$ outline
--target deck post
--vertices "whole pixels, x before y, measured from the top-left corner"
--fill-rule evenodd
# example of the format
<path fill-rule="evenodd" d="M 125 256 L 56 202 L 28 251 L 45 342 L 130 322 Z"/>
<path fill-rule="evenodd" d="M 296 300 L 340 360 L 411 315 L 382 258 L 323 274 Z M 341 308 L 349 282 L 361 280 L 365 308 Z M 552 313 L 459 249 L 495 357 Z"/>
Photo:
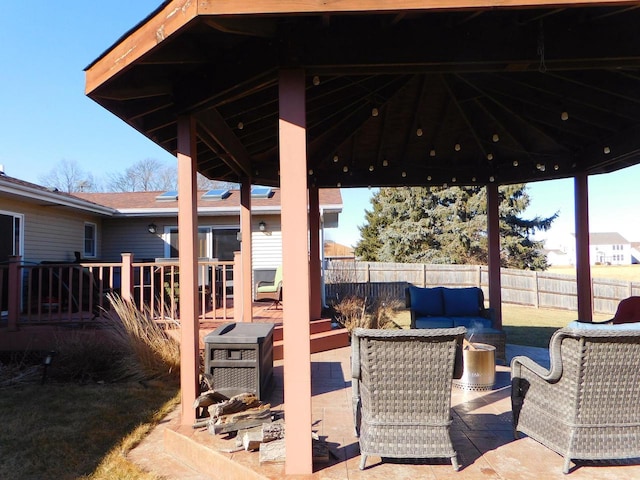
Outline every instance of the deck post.
<path fill-rule="evenodd" d="M 283 284 L 283 324 L 284 388 L 286 428 L 285 446 L 286 451 L 285 474 L 290 475 L 307 475 L 312 473 L 311 412 L 310 298 L 308 235 L 305 98 L 305 75 L 302 69 L 282 69 L 279 76 L 279 116 L 281 205 L 282 217 Z"/>
<path fill-rule="evenodd" d="M 241 316 L 236 316 L 236 321 L 252 322 L 252 238 L 251 215 L 251 183 L 248 177 L 241 183 L 240 190 L 240 221 L 241 243 L 241 251 L 242 255 L 238 258 L 234 258 L 234 271 L 238 260 L 240 261 L 242 276 L 238 277 L 234 274 L 234 310 L 242 304 Z M 236 296 L 236 286 L 240 287 L 240 293 L 241 297 Z"/>
<path fill-rule="evenodd" d="M 13 255 L 8 257 L 8 296 L 7 300 L 8 312 L 8 331 L 18 331 L 18 320 L 20 313 L 20 292 L 22 283 L 20 277 L 21 268 L 22 257 L 18 255 Z"/>
<path fill-rule="evenodd" d="M 199 393 L 199 338 L 198 287 L 197 210 L 196 153 L 196 131 L 195 120 L 190 115 L 181 115 L 178 119 L 177 137 L 178 191 L 178 214 L 179 272 L 180 298 L 179 305 L 181 332 L 181 340 L 180 344 L 181 360 L 180 380 L 182 396 L 181 403 L 181 421 L 183 425 L 194 425 L 196 414 L 193 404 Z"/>
<path fill-rule="evenodd" d="M 124 302 L 133 302 L 133 289 L 134 285 L 133 276 L 133 253 L 128 253 L 126 252 L 121 254 L 121 260 L 122 264 L 121 269 L 121 297 Z"/>
<path fill-rule="evenodd" d="M 321 290 L 322 286 L 321 251 L 320 235 L 321 223 L 319 201 L 319 190 L 316 186 L 309 188 L 309 226 L 310 238 L 309 242 L 310 252 L 309 258 L 310 268 L 310 319 L 317 319 L 321 318 L 322 308 L 322 299 Z"/>
<path fill-rule="evenodd" d="M 501 273 L 500 250 L 499 213 L 499 205 L 500 201 L 498 191 L 498 185 L 494 183 L 486 184 L 487 196 L 487 220 L 488 242 L 489 303 L 495 314 L 495 328 L 502 329 L 502 324 L 501 303 L 502 299 L 501 294 Z"/>
<path fill-rule="evenodd" d="M 575 175 L 574 182 L 575 208 L 576 252 L 576 273 L 577 289 L 578 319 L 589 322 L 593 320 L 592 310 L 593 296 L 591 282 L 590 257 L 589 252 L 590 245 L 589 234 L 588 193 L 588 177 L 586 173 Z"/>

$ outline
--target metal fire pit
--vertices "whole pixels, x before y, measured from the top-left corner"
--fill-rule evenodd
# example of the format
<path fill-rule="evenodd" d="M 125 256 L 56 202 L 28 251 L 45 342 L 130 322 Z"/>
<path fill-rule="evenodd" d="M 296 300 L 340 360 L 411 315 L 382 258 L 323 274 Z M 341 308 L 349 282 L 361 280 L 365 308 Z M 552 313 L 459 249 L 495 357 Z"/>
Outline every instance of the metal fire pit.
<path fill-rule="evenodd" d="M 477 391 L 491 390 L 495 382 L 495 347 L 491 345 L 479 343 L 472 343 L 475 349 L 467 348 L 463 349 L 463 371 L 461 379 L 453 379 L 453 385 L 458 388 L 466 390 Z"/>

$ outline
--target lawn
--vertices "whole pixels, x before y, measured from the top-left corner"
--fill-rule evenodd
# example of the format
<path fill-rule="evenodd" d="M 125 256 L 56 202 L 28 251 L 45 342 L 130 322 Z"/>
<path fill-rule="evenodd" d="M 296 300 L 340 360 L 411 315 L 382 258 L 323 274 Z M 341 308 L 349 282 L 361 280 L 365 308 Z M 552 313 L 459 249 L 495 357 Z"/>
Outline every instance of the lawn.
<path fill-rule="evenodd" d="M 127 479 L 148 480 L 158 478 L 143 472 L 126 460 L 125 454 L 139 442 L 179 401 L 177 386 L 133 382 L 80 384 L 71 382 L 60 383 L 49 381 L 43 385 L 33 380 L 0 389 L 0 478 L 7 480 L 47 479 L 66 480 L 78 479 L 95 480 Z"/>
<path fill-rule="evenodd" d="M 503 328 L 507 336 L 507 343 L 547 348 L 549 340 L 554 331 L 565 326 L 572 321 L 577 319 L 576 311 L 547 309 L 540 309 L 532 307 L 504 304 L 502 308 Z M 408 310 L 401 310 L 394 319 L 401 327 L 408 328 L 410 321 L 410 314 Z M 594 321 L 601 321 L 611 317 L 607 315 L 594 314 Z"/>

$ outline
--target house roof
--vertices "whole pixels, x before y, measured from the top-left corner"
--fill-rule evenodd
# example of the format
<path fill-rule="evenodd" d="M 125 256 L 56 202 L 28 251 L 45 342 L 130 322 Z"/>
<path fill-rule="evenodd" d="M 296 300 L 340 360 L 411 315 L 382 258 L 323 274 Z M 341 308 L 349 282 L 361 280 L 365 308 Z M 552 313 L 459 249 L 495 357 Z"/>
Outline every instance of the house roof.
<path fill-rule="evenodd" d="M 598 232 L 594 233 L 590 233 L 589 237 L 590 245 L 602 245 L 625 244 L 629 244 L 630 242 L 620 234 L 616 232 Z"/>
<path fill-rule="evenodd" d="M 42 186 L 2 174 L 0 174 L 0 197 L 13 198 L 40 205 L 46 205 L 66 207 L 78 210 L 86 211 L 97 214 L 110 216 L 115 213 L 114 209 L 109 206 L 95 202 L 87 198 L 82 198 L 54 189 L 47 188 Z"/>
<path fill-rule="evenodd" d="M 146 192 L 73 193 L 79 198 L 109 207 L 124 215 L 155 215 L 178 212 L 178 200 L 158 200 L 157 197 L 165 192 L 159 191 Z M 207 200 L 202 197 L 207 191 L 198 191 L 198 210 L 200 214 L 213 214 L 217 215 L 230 214 L 238 214 L 240 207 L 240 190 L 230 190 L 229 195 L 217 200 Z M 251 212 L 272 213 L 280 213 L 280 189 L 272 188 L 272 194 L 267 198 L 251 198 Z M 339 189 L 319 189 L 319 206 L 326 212 L 340 213 L 342 209 L 342 197 Z"/>
<path fill-rule="evenodd" d="M 308 184 L 323 187 L 515 183 L 611 172 L 640 162 L 640 44 L 637 31 L 640 13 L 637 1 L 514 0 L 378 1 L 343 0 L 339 2 L 247 2 L 243 0 L 174 0 L 165 2 L 86 68 L 86 94 L 167 151 L 177 154 L 177 118 L 190 114 L 197 124 L 197 169 L 209 178 L 239 182 L 247 178 L 264 185 L 279 186 L 279 135 L 279 74 L 283 67 L 303 70 L 305 78 Z"/>

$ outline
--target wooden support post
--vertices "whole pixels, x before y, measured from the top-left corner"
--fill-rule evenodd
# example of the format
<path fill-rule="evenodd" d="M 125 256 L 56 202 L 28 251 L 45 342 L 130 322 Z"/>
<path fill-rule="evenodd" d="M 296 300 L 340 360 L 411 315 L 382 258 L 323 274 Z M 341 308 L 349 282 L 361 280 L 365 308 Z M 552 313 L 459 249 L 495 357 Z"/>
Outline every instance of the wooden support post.
<path fill-rule="evenodd" d="M 241 254 L 239 258 L 241 265 L 242 276 L 236 278 L 236 272 L 234 271 L 234 307 L 242 305 L 241 315 L 234 313 L 236 321 L 252 322 L 252 239 L 251 216 L 251 184 L 250 179 L 246 178 L 241 184 L 240 192 L 241 194 L 240 226 L 241 236 Z M 236 265 L 237 257 L 234 260 L 234 270 Z M 236 291 L 236 286 L 240 286 L 239 291 Z"/>
<path fill-rule="evenodd" d="M 488 259 L 489 275 L 489 299 L 490 307 L 494 309 L 496 317 L 495 328 L 502 329 L 501 300 L 501 275 L 500 252 L 499 213 L 499 205 L 498 184 L 491 183 L 486 186 L 487 192 L 487 222 L 489 254 Z"/>
<path fill-rule="evenodd" d="M 22 256 L 9 256 L 8 273 L 8 303 L 8 331 L 18 331 L 18 321 L 20 313 L 20 292 L 22 283 L 21 278 L 21 271 L 20 267 L 22 260 Z"/>
<path fill-rule="evenodd" d="M 279 83 L 279 123 L 283 264 L 283 325 L 284 388 L 286 428 L 286 453 L 285 474 L 290 475 L 311 475 L 312 469 L 311 418 L 310 311 L 308 234 L 306 146 L 305 76 L 303 70 L 280 70 Z"/>
<path fill-rule="evenodd" d="M 593 317 L 592 312 L 593 299 L 590 264 L 589 249 L 590 242 L 589 237 L 588 196 L 588 176 L 585 174 L 579 174 L 574 178 L 575 198 L 575 218 L 576 240 L 576 270 L 577 290 L 578 318 L 583 321 L 592 321 Z"/>
<path fill-rule="evenodd" d="M 197 194 L 196 171 L 196 129 L 195 122 L 191 116 L 183 115 L 178 118 L 178 151 L 177 155 L 178 171 L 178 203 L 179 281 L 180 291 L 179 302 L 181 333 L 180 351 L 181 355 L 181 421 L 183 425 L 192 425 L 195 421 L 196 412 L 193 405 L 199 393 L 199 328 L 197 274 L 198 259 L 197 238 Z"/>

